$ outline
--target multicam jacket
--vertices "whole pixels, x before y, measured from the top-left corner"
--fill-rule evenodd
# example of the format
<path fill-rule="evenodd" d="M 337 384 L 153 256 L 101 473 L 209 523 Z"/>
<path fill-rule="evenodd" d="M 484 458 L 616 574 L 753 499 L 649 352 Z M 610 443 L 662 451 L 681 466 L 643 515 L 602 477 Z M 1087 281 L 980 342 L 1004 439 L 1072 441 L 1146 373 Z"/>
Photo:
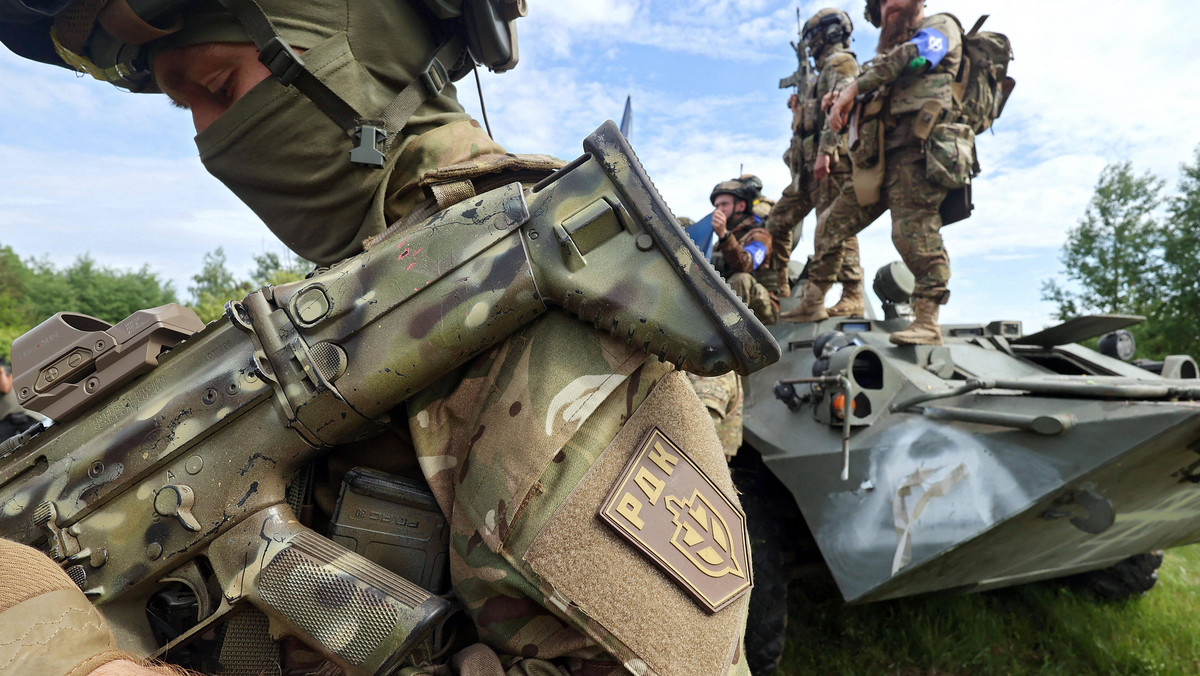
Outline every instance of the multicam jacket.
<path fill-rule="evenodd" d="M 857 79 L 860 96 L 884 88 L 889 100 L 886 108 L 886 149 L 920 145 L 921 141 L 911 132 L 918 113 L 928 101 L 940 102 L 945 118 L 956 119 L 958 106 L 953 94 L 953 84 L 963 60 L 963 33 L 957 20 L 949 14 L 936 14 L 926 18 L 913 29 L 913 38 L 921 41 L 921 46 L 912 41 L 904 42 L 873 60 Z M 921 68 L 914 60 L 928 56 L 930 61 L 935 56 L 940 57 L 932 68 Z"/>
<path fill-rule="evenodd" d="M 785 156 L 785 161 L 794 176 L 801 177 L 802 184 L 807 184 L 813 177 L 813 168 L 818 154 L 826 154 L 832 158 L 831 169 L 849 171 L 847 155 L 847 136 L 833 133 L 827 123 L 827 117 L 822 109 L 822 99 L 830 92 L 839 91 L 851 82 L 859 73 L 859 68 L 855 55 L 839 45 L 827 47 L 817 63 L 818 74 L 809 87 L 796 117 L 792 144 Z M 811 186 L 801 185 L 802 189 L 808 190 Z"/>

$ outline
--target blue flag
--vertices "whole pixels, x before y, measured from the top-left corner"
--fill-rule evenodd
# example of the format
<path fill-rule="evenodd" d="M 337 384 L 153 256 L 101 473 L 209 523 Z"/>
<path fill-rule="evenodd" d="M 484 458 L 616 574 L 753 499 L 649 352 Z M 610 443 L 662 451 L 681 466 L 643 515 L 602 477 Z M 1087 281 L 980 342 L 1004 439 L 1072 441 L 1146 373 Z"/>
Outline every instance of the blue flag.
<path fill-rule="evenodd" d="M 693 241 L 708 260 L 712 260 L 713 240 L 712 214 L 710 213 L 692 225 L 685 228 L 685 232 Z"/>

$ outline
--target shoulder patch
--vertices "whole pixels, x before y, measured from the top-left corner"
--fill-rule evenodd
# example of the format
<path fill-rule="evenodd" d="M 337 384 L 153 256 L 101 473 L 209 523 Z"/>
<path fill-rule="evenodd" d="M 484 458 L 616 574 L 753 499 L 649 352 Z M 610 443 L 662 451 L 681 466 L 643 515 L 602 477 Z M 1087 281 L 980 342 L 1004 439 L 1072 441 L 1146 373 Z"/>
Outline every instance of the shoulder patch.
<path fill-rule="evenodd" d="M 602 505 L 598 516 L 661 569 L 710 613 L 717 612 L 753 587 L 749 556 L 749 543 L 744 513 L 719 490 L 714 483 L 684 451 L 655 426 L 644 438 Z"/>

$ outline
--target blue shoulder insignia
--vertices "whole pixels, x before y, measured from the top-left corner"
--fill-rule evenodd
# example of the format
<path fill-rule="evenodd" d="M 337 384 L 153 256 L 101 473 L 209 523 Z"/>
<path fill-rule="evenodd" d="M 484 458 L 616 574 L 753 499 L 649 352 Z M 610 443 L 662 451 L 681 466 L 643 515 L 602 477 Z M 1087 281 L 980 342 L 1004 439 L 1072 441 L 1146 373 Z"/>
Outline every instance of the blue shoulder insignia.
<path fill-rule="evenodd" d="M 943 33 L 933 28 L 923 28 L 909 41 L 918 46 L 920 56 L 925 58 L 929 63 L 929 69 L 936 67 L 949 51 L 949 41 Z"/>

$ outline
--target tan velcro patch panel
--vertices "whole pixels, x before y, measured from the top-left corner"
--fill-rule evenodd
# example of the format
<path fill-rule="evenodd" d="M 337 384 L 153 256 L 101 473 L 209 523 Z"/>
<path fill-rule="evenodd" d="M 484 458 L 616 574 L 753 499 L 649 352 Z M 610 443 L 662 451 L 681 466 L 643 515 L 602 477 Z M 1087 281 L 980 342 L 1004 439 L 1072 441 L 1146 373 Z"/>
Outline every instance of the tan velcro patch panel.
<path fill-rule="evenodd" d="M 678 583 L 710 613 L 720 609 L 751 588 L 752 576 L 748 561 L 748 537 L 744 514 L 715 485 L 686 453 L 656 427 L 646 435 L 598 515 Z"/>
<path fill-rule="evenodd" d="M 588 473 L 534 540 L 523 558 L 550 590 L 549 600 L 579 612 L 591 620 L 585 631 L 604 646 L 617 640 L 634 658 L 623 657 L 627 670 L 636 675 L 689 676 L 726 675 L 740 650 L 740 638 L 744 631 L 748 596 L 740 595 L 718 612 L 710 613 L 675 581 L 598 517 L 596 513 L 606 505 L 613 486 L 623 477 L 647 436 L 655 427 L 683 448 L 726 498 L 736 505 L 736 495 L 710 415 L 696 397 L 685 377 L 676 371 L 663 378 L 601 454 Z"/>

